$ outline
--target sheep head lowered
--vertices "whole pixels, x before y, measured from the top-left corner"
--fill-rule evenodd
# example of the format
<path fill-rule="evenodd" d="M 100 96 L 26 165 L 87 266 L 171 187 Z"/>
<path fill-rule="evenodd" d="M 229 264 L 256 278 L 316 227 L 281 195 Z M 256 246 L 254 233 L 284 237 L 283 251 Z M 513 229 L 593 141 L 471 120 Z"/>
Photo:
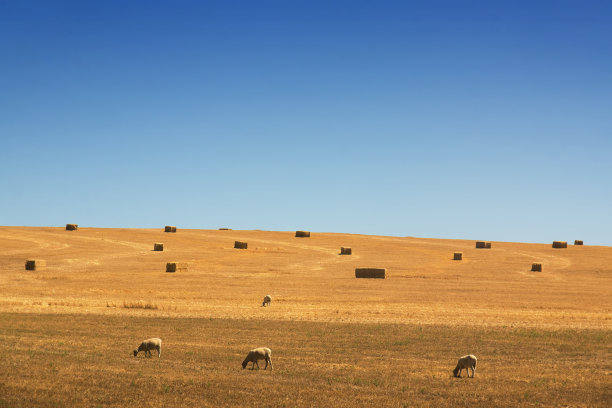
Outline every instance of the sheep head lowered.
<path fill-rule="evenodd" d="M 453 371 L 453 375 L 454 377 L 458 377 L 459 370 L 460 370 L 459 366 L 457 366 Z"/>

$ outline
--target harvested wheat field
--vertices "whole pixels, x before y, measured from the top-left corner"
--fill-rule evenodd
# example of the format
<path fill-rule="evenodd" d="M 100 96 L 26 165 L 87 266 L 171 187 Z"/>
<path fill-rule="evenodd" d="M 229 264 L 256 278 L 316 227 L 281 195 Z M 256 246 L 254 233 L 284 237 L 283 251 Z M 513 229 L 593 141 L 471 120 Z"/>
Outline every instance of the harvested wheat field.
<path fill-rule="evenodd" d="M 564 406 L 579 407 L 608 406 L 612 396 L 612 248 L 585 245 L 554 249 L 550 245 L 495 242 L 487 252 L 474 248 L 474 240 L 448 240 L 317 233 L 307 240 L 295 238 L 295 231 L 282 232 L 178 229 L 173 235 L 161 229 L 105 229 L 80 227 L 75 232 L 59 228 L 0 227 L 0 407 L 241 406 L 332 407 L 373 406 Z M 249 349 L 269 346 L 275 370 L 242 370 L 241 363 Z M 452 378 L 452 370 L 460 356 L 473 353 L 479 358 L 475 378 Z M 163 339 L 162 358 L 133 357 L 132 350 L 149 337 Z M 355 279 L 355 268 L 386 268 L 386 279 Z M 27 259 L 45 259 L 45 269 L 32 271 L 23 269 Z M 165 273 L 168 262 L 188 263 L 186 271 Z M 248 241 L 248 251 L 235 251 L 234 241 Z M 355 249 L 350 257 L 338 255 L 340 245 Z M 261 300 L 267 293 L 274 299 L 270 307 L 261 307 Z M 452 260 L 455 250 L 464 253 L 462 262 Z M 543 272 L 531 272 L 533 262 L 541 263 Z M 153 251 L 153 243 L 164 242 L 164 251 Z"/>

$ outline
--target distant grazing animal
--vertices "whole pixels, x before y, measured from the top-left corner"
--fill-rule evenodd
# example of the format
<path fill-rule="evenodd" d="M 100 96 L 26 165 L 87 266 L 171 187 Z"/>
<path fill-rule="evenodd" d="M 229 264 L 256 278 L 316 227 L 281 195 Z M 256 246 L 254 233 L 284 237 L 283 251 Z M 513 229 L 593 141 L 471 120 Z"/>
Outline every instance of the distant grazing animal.
<path fill-rule="evenodd" d="M 243 370 L 247 365 L 250 361 L 252 364 L 252 368 L 253 370 L 256 364 L 259 370 L 258 360 L 265 360 L 266 364 L 263 370 L 267 369 L 268 363 L 273 370 L 271 359 L 271 350 L 268 348 L 261 348 L 257 348 L 250 351 L 247 356 L 242 363 Z"/>
<path fill-rule="evenodd" d="M 133 350 L 134 356 L 135 358 L 139 352 L 144 351 L 145 353 L 145 357 L 150 356 L 151 358 L 151 350 L 157 350 L 158 354 L 158 358 L 161 357 L 161 346 L 162 340 L 158 338 L 152 338 L 145 340 L 141 343 L 139 347 Z"/>
<path fill-rule="evenodd" d="M 266 295 L 263 300 L 262 306 L 270 306 L 271 301 L 271 297 L 270 295 Z"/>
<path fill-rule="evenodd" d="M 475 371 L 477 362 L 476 356 L 472 355 L 468 355 L 461 357 L 458 361 L 457 365 L 453 371 L 453 375 L 456 377 L 461 377 L 461 373 L 464 368 L 469 378 L 469 369 L 473 370 L 472 371 L 472 378 L 474 378 Z"/>

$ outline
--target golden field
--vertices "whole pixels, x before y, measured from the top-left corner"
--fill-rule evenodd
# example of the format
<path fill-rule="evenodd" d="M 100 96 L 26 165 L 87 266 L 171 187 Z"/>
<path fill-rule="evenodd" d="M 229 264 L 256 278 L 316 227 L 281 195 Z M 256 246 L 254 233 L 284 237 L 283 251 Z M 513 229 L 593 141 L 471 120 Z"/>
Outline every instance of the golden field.
<path fill-rule="evenodd" d="M 93 407 L 128 406 L 301 406 L 608 406 L 612 398 L 611 330 L 612 248 L 585 245 L 553 250 L 552 245 L 493 242 L 491 249 L 476 249 L 474 241 L 372 236 L 313 232 L 311 238 L 296 238 L 292 232 L 196 230 L 180 229 L 175 233 L 165 233 L 162 229 L 121 229 L 0 227 L 0 407 L 66 406 Z M 240 364 L 249 349 L 260 346 L 271 347 L 274 370 L 242 370 Z M 471 352 L 479 358 L 475 379 L 450 377 L 458 357 Z M 147 337 L 163 338 L 162 358 L 132 357 L 131 350 Z M 356 267 L 387 267 L 388 279 L 354 279 Z M 43 259 L 47 265 L 41 271 L 25 271 L 26 259 Z M 165 273 L 166 262 L 187 262 L 187 271 Z M 265 294 L 272 295 L 271 307 L 260 307 Z M 248 242 L 248 250 L 234 249 L 234 241 Z M 340 247 L 352 247 L 353 255 L 339 255 Z M 532 263 L 543 265 L 543 272 L 530 272 Z M 164 243 L 164 252 L 153 251 L 153 243 Z M 452 260 L 455 251 L 464 252 L 462 261 Z"/>

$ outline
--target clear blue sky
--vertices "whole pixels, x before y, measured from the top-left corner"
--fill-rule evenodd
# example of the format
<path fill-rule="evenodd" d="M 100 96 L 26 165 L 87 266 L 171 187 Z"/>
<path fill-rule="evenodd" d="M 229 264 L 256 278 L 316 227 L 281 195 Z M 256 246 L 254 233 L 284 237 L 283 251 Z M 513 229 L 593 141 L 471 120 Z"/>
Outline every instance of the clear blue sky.
<path fill-rule="evenodd" d="M 69 223 L 99 227 L 160 227 L 296 230 L 532 242 L 583 239 L 586 244 L 612 244 L 612 1 L 167 1 L 54 1 L 2 0 L 0 12 L 0 225 L 59 226 Z"/>

